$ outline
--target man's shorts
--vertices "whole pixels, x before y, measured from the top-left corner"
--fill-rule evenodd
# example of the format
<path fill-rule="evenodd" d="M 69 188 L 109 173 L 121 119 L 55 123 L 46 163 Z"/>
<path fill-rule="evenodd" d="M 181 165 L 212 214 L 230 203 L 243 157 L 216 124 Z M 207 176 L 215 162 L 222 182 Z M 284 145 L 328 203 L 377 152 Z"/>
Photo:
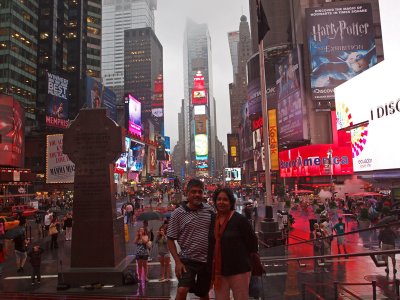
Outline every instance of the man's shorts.
<path fill-rule="evenodd" d="M 21 260 L 27 258 L 27 252 L 23 252 L 18 250 L 15 250 L 16 258 L 17 260 Z"/>
<path fill-rule="evenodd" d="M 206 263 L 199 262 L 191 260 L 183 259 L 182 258 L 181 262 L 185 265 L 186 271 L 182 275 L 182 277 L 178 279 L 178 287 L 188 287 L 190 292 L 194 294 L 199 297 L 204 297 L 208 295 L 210 289 L 211 281 L 211 270 L 210 266 Z"/>
<path fill-rule="evenodd" d="M 337 236 L 337 244 L 340 245 L 344 245 L 345 243 L 345 237 L 344 235 L 341 235 Z"/>

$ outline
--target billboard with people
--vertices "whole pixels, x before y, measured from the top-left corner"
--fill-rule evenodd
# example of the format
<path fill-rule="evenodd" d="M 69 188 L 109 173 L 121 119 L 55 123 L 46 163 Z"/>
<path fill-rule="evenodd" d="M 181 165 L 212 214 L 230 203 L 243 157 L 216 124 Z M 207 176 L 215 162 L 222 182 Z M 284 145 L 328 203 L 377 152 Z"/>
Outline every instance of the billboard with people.
<path fill-rule="evenodd" d="M 11 96 L 5 95 L 0 95 L 0 166 L 5 166 L 23 168 L 24 166 L 24 151 L 25 147 L 24 132 L 25 127 L 24 122 L 25 118 L 23 109 L 19 102 Z"/>
<path fill-rule="evenodd" d="M 87 75 L 87 81 L 86 108 L 106 108 L 108 117 L 115 121 L 117 120 L 116 109 L 116 97 L 115 93 L 101 83 L 97 81 L 93 78 Z"/>
<path fill-rule="evenodd" d="M 311 95 L 313 100 L 334 100 L 334 88 L 361 73 L 377 63 L 376 47 L 375 42 L 375 27 L 373 22 L 372 9 L 369 3 L 360 4 L 356 3 L 337 6 L 314 7 L 306 9 L 307 31 L 307 35 L 310 58 L 310 65 Z"/>
<path fill-rule="evenodd" d="M 126 111 L 128 115 L 127 121 L 128 125 L 127 123 L 128 132 L 135 135 L 141 136 L 142 134 L 141 112 L 141 102 L 136 99 L 133 95 L 129 94 L 128 93 L 125 97 Z"/>

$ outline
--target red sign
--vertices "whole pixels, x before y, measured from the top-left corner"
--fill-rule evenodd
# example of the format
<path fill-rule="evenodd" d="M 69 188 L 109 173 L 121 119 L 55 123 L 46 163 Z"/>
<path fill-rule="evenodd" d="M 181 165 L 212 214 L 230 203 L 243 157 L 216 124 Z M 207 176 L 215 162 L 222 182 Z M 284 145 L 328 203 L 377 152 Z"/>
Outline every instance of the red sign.
<path fill-rule="evenodd" d="M 24 112 L 19 102 L 10 96 L 0 95 L 0 166 L 6 166 L 23 168 L 24 163 Z"/>
<path fill-rule="evenodd" d="M 263 119 L 264 118 L 260 117 L 259 118 L 252 120 L 251 130 L 254 131 L 258 129 L 263 127 Z"/>
<path fill-rule="evenodd" d="M 301 147 L 279 152 L 279 160 L 280 176 L 285 177 L 321 176 L 340 175 L 348 175 L 353 174 L 353 167 L 351 146 L 341 147 L 331 144 L 322 144 L 320 145 L 313 145 Z"/>
<path fill-rule="evenodd" d="M 194 78 L 194 84 L 193 89 L 196 90 L 203 90 L 205 89 L 204 80 L 204 76 L 200 73 L 202 72 L 198 72 Z"/>
<path fill-rule="evenodd" d="M 206 105 L 207 103 L 207 94 L 206 90 L 193 90 L 192 93 L 192 104 L 195 105 Z"/>

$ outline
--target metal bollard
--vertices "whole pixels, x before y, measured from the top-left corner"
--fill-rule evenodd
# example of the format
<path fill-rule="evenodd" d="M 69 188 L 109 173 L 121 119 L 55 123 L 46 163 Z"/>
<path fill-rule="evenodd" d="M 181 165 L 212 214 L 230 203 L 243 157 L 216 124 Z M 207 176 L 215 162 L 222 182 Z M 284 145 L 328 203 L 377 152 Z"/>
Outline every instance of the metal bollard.
<path fill-rule="evenodd" d="M 338 282 L 334 282 L 334 299 L 337 300 L 339 299 L 338 286 Z"/>
<path fill-rule="evenodd" d="M 304 282 L 302 285 L 302 300 L 305 300 L 306 298 L 306 285 Z"/>
<path fill-rule="evenodd" d="M 372 281 L 373 295 L 373 300 L 376 300 L 377 298 L 376 282 L 375 280 L 374 280 Z"/>

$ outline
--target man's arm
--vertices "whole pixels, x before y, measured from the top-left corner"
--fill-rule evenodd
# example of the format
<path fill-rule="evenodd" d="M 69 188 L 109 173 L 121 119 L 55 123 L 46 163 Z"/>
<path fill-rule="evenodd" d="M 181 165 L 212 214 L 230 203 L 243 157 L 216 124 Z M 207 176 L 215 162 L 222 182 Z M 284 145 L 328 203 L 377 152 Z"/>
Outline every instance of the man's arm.
<path fill-rule="evenodd" d="M 179 257 L 175 243 L 175 240 L 168 238 L 167 243 L 169 250 L 175 262 L 175 273 L 177 278 L 181 278 L 183 272 L 186 272 L 186 269 Z"/>

